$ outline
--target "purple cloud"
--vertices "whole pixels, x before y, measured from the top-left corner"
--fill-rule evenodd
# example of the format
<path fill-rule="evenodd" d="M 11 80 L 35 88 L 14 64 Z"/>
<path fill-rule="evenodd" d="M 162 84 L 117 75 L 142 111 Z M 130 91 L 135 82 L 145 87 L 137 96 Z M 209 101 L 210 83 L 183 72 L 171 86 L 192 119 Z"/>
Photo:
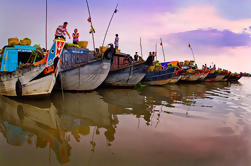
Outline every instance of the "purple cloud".
<path fill-rule="evenodd" d="M 217 48 L 224 47 L 229 47 L 248 46 L 251 42 L 251 38 L 249 34 L 247 33 L 235 33 L 229 30 L 225 30 L 221 31 L 216 29 L 199 29 L 197 30 L 189 31 L 171 34 L 167 35 L 165 38 L 168 42 L 169 43 L 173 45 L 182 44 L 180 45 L 186 44 L 189 42 L 195 45 L 202 47 L 219 47 Z"/>

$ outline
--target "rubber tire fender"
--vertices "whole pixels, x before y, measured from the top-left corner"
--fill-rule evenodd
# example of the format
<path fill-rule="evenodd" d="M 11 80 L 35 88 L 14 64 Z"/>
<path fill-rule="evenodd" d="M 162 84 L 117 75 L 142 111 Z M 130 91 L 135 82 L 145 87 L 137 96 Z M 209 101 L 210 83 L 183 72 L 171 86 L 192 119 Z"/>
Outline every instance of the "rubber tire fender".
<path fill-rule="evenodd" d="M 22 97 L 22 85 L 19 79 L 18 80 L 16 83 L 16 93 L 17 97 Z"/>

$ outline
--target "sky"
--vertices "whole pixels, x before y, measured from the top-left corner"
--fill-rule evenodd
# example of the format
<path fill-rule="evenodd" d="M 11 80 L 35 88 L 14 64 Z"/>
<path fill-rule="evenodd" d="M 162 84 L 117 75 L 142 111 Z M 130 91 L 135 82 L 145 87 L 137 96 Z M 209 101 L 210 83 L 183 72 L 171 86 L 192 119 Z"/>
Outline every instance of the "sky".
<path fill-rule="evenodd" d="M 160 38 L 162 38 L 166 61 L 170 61 L 177 60 L 181 61 L 194 59 L 188 45 L 190 43 L 194 52 L 196 62 L 200 65 L 207 63 L 209 65 L 215 64 L 219 67 L 228 69 L 234 72 L 251 72 L 251 66 L 249 62 L 251 59 L 251 0 L 149 0 L 89 0 L 92 18 L 95 30 L 95 41 L 96 47 L 101 46 L 107 26 L 116 5 L 118 3 L 118 11 L 115 15 L 108 33 L 107 39 L 105 44 L 114 43 L 114 34 L 118 33 L 120 37 L 120 48 L 122 52 L 133 55 L 136 51 L 140 53 L 140 38 L 142 39 L 143 57 L 146 58 L 149 52 L 154 51 L 157 44 L 158 55 L 157 57 L 159 61 L 164 61 L 163 53 L 160 44 Z M 1 26 L 0 31 L 0 48 L 7 44 L 8 38 L 13 37 L 23 38 L 28 37 L 32 39 L 33 44 L 39 44 L 45 48 L 45 0 L 1 0 L 0 13 Z M 89 41 L 88 48 L 93 49 L 91 35 L 89 34 L 90 26 L 88 22 L 88 13 L 85 0 L 48 0 L 48 46 L 51 46 L 56 28 L 65 21 L 69 22 L 68 29 L 70 35 L 76 27 L 79 29 L 80 37 L 80 41 Z M 68 38 L 66 42 L 72 42 Z"/>

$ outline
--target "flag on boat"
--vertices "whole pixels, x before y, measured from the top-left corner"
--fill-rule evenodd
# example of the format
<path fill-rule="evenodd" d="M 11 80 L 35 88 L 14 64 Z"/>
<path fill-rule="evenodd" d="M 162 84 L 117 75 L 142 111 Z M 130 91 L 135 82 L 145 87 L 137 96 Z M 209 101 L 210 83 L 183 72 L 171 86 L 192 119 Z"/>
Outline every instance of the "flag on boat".
<path fill-rule="evenodd" d="M 160 46 L 163 46 L 162 40 L 160 43 Z"/>
<path fill-rule="evenodd" d="M 91 23 L 91 17 L 89 17 L 88 20 L 89 23 Z"/>
<path fill-rule="evenodd" d="M 95 30 L 91 24 L 91 29 L 89 33 L 95 33 Z"/>
<path fill-rule="evenodd" d="M 188 47 L 191 48 L 191 44 L 189 42 Z"/>
<path fill-rule="evenodd" d="M 115 9 L 114 13 L 117 13 L 118 11 L 119 10 Z"/>

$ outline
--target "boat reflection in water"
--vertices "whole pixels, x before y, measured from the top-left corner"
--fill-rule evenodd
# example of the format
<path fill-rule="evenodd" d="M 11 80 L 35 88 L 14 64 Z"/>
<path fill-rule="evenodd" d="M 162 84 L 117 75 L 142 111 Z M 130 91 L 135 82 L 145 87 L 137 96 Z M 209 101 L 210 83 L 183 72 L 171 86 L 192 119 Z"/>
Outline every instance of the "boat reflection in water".
<path fill-rule="evenodd" d="M 5 140 L 11 147 L 16 146 L 31 150 L 33 154 L 21 154 L 25 161 L 36 162 L 31 158 L 36 158 L 46 166 L 52 159 L 53 165 L 59 165 L 67 163 L 67 165 L 109 165 L 118 165 L 122 162 L 127 165 L 194 165 L 190 163 L 198 163 L 198 165 L 214 164 L 220 162 L 224 165 L 236 165 L 241 155 L 248 159 L 248 153 L 245 153 L 248 143 L 245 139 L 250 134 L 244 134 L 244 132 L 250 133 L 245 124 L 240 118 L 250 116 L 242 108 L 236 113 L 236 104 L 242 106 L 234 95 L 235 91 L 230 84 L 222 82 L 218 83 L 210 82 L 209 83 L 169 85 L 162 87 L 145 87 L 141 90 L 125 89 L 102 89 L 88 93 L 63 93 L 56 93 L 48 100 L 36 102 L 19 101 L 4 97 L 0 97 L 0 139 Z M 49 157 L 48 162 L 43 159 L 41 149 L 45 149 L 48 156 L 52 156 L 50 150 L 56 157 Z M 11 155 L 17 153 L 17 148 L 12 148 Z M 225 143 L 226 138 L 227 149 L 222 148 L 221 143 Z M 6 154 L 6 147 L 0 150 L 1 154 Z M 4 156 L 0 161 L 8 166 L 9 160 L 4 163 Z M 236 144 L 245 151 L 236 150 Z M 228 102 L 228 106 L 222 105 L 221 102 Z M 238 89 L 239 85 L 234 85 Z"/>
<path fill-rule="evenodd" d="M 8 144 L 16 146 L 21 146 L 27 143 L 32 145 L 33 144 L 38 148 L 45 148 L 49 145 L 50 149 L 52 149 L 55 153 L 57 158 L 60 163 L 65 163 L 69 161 L 69 156 L 71 148 L 63 132 L 60 127 L 60 120 L 56 109 L 52 103 L 46 100 L 38 103 L 24 103 L 24 101 L 18 101 L 14 100 L 4 97 L 0 97 L 0 113 L 1 127 L 1 131 L 3 135 L 6 139 Z"/>

